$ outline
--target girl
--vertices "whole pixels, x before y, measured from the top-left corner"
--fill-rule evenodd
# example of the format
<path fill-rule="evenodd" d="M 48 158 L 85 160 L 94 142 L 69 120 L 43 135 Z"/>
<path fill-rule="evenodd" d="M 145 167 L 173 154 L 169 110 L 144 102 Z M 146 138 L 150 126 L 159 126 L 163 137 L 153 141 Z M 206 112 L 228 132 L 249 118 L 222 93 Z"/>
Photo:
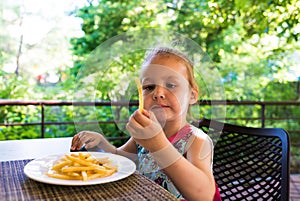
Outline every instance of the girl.
<path fill-rule="evenodd" d="M 143 110 L 137 110 L 132 114 L 126 127 L 132 137 L 122 146 L 117 148 L 112 145 L 100 134 L 88 131 L 83 131 L 74 136 L 72 143 L 71 150 L 79 150 L 84 143 L 86 149 L 93 148 L 100 148 L 107 152 L 123 155 L 133 160 L 137 160 L 137 168 L 140 172 L 161 185 L 180 199 L 193 200 L 220 200 L 219 192 L 214 180 L 212 169 L 213 146 L 210 138 L 202 131 L 188 123 L 187 117 L 189 106 L 197 102 L 198 94 L 198 87 L 195 81 L 192 64 L 187 57 L 180 52 L 169 48 L 156 48 L 148 54 L 141 68 L 141 80 L 143 92 L 144 104 Z"/>

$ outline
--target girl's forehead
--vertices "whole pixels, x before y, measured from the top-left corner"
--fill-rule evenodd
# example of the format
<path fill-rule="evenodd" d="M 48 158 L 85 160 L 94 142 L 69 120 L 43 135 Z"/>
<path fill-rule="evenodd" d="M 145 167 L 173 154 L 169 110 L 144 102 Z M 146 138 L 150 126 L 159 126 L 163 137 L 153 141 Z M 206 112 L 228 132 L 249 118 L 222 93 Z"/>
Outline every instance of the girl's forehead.
<path fill-rule="evenodd" d="M 186 81 L 187 79 L 186 67 L 178 65 L 172 66 L 162 65 L 154 64 L 150 64 L 146 66 L 143 66 L 142 70 L 141 77 L 143 81 L 150 80 L 148 81 L 161 80 L 171 80 Z"/>

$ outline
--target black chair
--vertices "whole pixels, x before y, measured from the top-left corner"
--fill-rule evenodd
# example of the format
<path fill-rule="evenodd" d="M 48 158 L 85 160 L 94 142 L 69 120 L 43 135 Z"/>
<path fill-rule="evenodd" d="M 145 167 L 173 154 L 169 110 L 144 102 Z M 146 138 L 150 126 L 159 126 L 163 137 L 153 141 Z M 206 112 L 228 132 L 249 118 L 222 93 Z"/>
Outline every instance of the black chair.
<path fill-rule="evenodd" d="M 289 170 L 290 148 L 290 141 L 288 133 L 284 130 L 280 128 L 254 128 L 239 126 L 208 119 L 201 119 L 198 126 L 212 138 L 215 144 L 214 151 L 213 167 L 215 179 L 218 185 L 223 200 L 276 200 L 289 201 L 289 183 L 290 177 Z"/>

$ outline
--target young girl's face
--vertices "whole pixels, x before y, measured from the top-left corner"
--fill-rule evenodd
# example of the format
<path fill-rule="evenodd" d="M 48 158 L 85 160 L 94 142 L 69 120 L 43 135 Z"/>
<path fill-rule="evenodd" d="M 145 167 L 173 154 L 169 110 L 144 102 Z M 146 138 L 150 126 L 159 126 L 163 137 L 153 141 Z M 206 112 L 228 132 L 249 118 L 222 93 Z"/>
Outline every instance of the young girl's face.
<path fill-rule="evenodd" d="M 152 111 L 160 122 L 181 121 L 186 121 L 186 116 L 188 109 L 189 105 L 195 103 L 197 100 L 197 96 L 191 88 L 188 81 L 187 68 L 183 62 L 179 62 L 178 58 L 171 56 L 167 57 L 163 56 L 155 56 L 148 65 L 143 67 L 141 77 L 143 90 L 144 102 L 144 109 Z"/>

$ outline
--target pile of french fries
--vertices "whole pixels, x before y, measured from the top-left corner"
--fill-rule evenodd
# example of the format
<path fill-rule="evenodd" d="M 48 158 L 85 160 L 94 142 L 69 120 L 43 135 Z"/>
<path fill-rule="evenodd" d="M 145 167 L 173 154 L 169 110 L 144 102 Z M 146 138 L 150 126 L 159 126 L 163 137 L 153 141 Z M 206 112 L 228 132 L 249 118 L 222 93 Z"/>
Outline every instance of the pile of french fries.
<path fill-rule="evenodd" d="M 99 178 L 107 177 L 117 172 L 118 170 L 117 166 L 113 165 L 111 160 L 107 157 L 103 158 L 97 158 L 93 157 L 90 153 L 84 153 L 81 152 L 77 153 L 65 154 L 60 160 L 56 161 L 49 171 L 46 175 L 53 178 L 68 180 L 81 180 L 86 181 L 94 179 Z"/>

